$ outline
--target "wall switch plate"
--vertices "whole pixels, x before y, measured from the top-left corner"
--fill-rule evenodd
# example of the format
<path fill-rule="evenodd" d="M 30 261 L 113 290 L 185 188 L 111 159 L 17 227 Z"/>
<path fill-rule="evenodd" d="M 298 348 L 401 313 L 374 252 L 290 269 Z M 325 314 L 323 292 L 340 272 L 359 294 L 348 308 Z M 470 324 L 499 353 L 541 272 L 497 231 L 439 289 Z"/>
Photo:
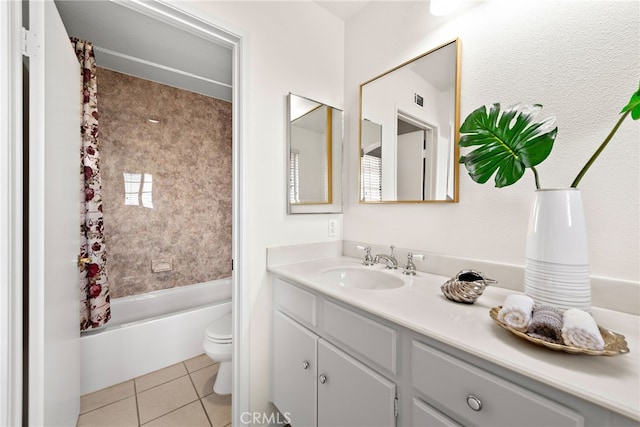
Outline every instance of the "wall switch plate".
<path fill-rule="evenodd" d="M 329 219 L 328 222 L 328 235 L 329 237 L 333 237 L 337 236 L 337 220 L 335 219 Z"/>

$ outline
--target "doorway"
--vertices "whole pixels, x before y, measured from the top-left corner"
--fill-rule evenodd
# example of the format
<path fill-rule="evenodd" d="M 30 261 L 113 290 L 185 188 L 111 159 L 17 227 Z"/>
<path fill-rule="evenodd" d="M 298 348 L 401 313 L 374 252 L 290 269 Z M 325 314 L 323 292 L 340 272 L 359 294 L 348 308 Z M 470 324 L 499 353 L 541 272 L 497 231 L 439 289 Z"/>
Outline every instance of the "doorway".
<path fill-rule="evenodd" d="M 136 8 L 139 14 L 180 27 L 185 30 L 206 33 L 207 37 L 216 38 L 228 46 L 232 54 L 232 80 L 234 84 L 231 90 L 233 106 L 233 198 L 232 215 L 233 219 L 232 256 L 235 261 L 233 294 L 234 306 L 234 329 L 242 330 L 243 319 L 242 290 L 236 283 L 240 283 L 241 269 L 240 220 L 242 185 L 239 179 L 241 160 L 241 127 L 240 84 L 242 80 L 240 66 L 242 39 L 237 33 L 200 19 L 179 9 L 160 2 L 125 2 L 128 6 Z M 21 26 L 22 16 L 19 5 L 15 7 L 13 1 L 2 7 L 2 36 L 0 41 L 3 47 L 2 62 L 2 93 L 5 94 L 5 83 L 10 82 L 14 88 L 19 88 L 22 77 L 18 66 L 21 62 Z M 11 173 L 7 180 L 2 179 L 3 190 L 8 183 L 9 193 L 2 192 L 3 202 L 7 202 L 8 209 L 2 211 L 2 226 L 19 234 L 8 241 L 8 247 L 20 249 L 19 241 L 26 237 L 21 231 L 22 220 L 20 216 L 13 216 L 14 212 L 21 213 L 14 203 L 23 196 L 22 182 L 20 178 L 22 162 L 19 155 L 9 152 L 7 168 Z M 11 133 L 3 135 L 2 140 L 7 142 L 7 147 L 20 147 L 17 143 L 21 133 L 19 129 L 22 125 L 22 103 L 16 93 L 3 98 L 2 111 L 2 124 L 8 123 L 7 129 L 11 128 Z M 8 306 L 12 311 L 7 310 L 12 335 L 16 336 L 20 333 L 21 305 L 15 298 L 20 295 L 20 280 L 10 280 L 10 285 L 17 287 L 7 306 L 2 299 L 3 308 Z M 28 405 L 26 398 L 21 402 L 14 392 L 29 386 L 13 379 L 11 383 L 1 389 L 1 407 L 4 419 L 4 410 L 8 405 L 14 408 Z M 243 409 L 248 407 L 248 396 L 243 396 L 239 391 L 249 389 L 244 384 L 249 383 L 239 374 L 243 371 L 241 358 L 234 368 L 236 376 L 234 391 L 234 413 L 239 414 Z M 21 354 L 20 344 L 17 340 L 8 341 L 2 333 L 2 354 L 13 357 Z M 1 265 L 4 278 L 5 267 L 9 266 L 12 271 L 26 260 L 18 249 L 12 252 L 10 259 L 4 260 Z M 239 350 L 247 339 L 234 333 L 234 353 L 241 354 Z M 19 367 L 20 363 L 9 362 L 0 366 L 3 372 L 9 367 Z M 16 415 L 14 411 L 10 416 L 12 420 L 19 420 L 21 415 Z M 20 279 L 20 275 L 14 272 L 11 277 Z M 55 332 L 48 330 L 48 336 L 56 336 Z M 10 214 L 5 218 L 4 213 Z"/>
<path fill-rule="evenodd" d="M 405 113 L 398 111 L 397 116 L 397 164 L 404 166 L 398 169 L 397 184 L 398 200 L 412 200 L 417 201 L 432 200 L 435 192 L 435 178 L 437 158 L 437 147 L 434 141 L 434 127 Z"/>
<path fill-rule="evenodd" d="M 67 21 L 93 28 L 106 28 L 106 34 L 117 43 L 126 43 L 128 47 L 134 39 L 139 46 L 137 50 L 124 51 L 112 48 L 106 40 L 86 37 L 81 34 L 69 34 L 85 38 L 101 48 L 96 53 L 98 65 L 129 74 L 139 76 L 175 87 L 230 101 L 232 105 L 232 167 L 233 171 L 232 216 L 233 303 L 234 323 L 234 355 L 240 355 L 246 338 L 239 335 L 243 321 L 241 275 L 241 236 L 240 221 L 242 185 L 240 181 L 241 155 L 241 112 L 240 97 L 242 38 L 235 31 L 226 29 L 215 23 L 199 19 L 194 14 L 160 2 L 135 2 L 114 0 L 85 2 L 69 1 L 56 1 L 66 26 Z M 242 396 L 243 373 L 243 359 L 238 357 L 234 366 L 234 392 L 233 407 L 238 408 L 248 408 L 248 396 Z M 75 12 L 90 13 L 79 8 L 92 6 L 103 8 L 97 14 L 95 23 L 85 19 L 76 19 Z M 151 57 L 144 55 L 154 43 L 159 47 Z M 228 54 L 224 60 L 212 58 Z M 230 76 L 230 81 L 220 76 L 226 73 Z M 234 414 L 242 411 L 234 408 Z"/>

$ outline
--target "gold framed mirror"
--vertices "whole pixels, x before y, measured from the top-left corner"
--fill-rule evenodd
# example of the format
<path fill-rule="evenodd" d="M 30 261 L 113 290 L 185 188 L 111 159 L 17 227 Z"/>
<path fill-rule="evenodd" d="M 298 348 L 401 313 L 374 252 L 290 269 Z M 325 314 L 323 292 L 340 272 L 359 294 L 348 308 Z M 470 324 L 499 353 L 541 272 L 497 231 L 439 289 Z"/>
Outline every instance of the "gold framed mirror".
<path fill-rule="evenodd" d="M 288 96 L 287 121 L 288 185 L 287 189 L 288 213 L 334 213 L 341 212 L 341 156 L 342 134 L 342 111 L 311 99 L 290 93 Z"/>
<path fill-rule="evenodd" d="M 359 203 L 405 203 L 458 202 L 459 159 L 460 93 L 461 47 L 459 39 L 455 39 L 406 62 L 360 85 L 359 184 Z"/>

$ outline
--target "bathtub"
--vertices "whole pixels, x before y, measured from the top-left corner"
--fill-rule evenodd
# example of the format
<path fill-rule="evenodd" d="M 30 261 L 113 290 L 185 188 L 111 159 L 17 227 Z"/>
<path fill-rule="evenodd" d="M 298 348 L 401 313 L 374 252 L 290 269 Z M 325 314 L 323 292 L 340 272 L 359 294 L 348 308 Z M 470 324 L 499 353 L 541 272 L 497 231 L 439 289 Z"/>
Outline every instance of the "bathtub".
<path fill-rule="evenodd" d="M 231 311 L 231 296 L 232 282 L 229 278 L 198 284 L 185 286 L 128 297 L 112 299 L 111 304 L 112 319 L 101 329 L 82 333 L 80 338 L 81 358 L 81 394 L 89 393 L 133 378 L 176 363 L 203 353 L 202 346 L 206 325 L 214 319 Z"/>

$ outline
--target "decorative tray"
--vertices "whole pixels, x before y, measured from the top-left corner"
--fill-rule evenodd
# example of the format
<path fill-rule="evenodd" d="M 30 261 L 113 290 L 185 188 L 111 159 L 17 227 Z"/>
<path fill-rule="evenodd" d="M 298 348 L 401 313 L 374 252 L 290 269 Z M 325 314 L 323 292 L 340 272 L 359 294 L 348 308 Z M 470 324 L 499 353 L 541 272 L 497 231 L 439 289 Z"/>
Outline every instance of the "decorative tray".
<path fill-rule="evenodd" d="M 562 351 L 575 354 L 582 354 L 602 356 L 611 356 L 628 353 L 630 351 L 624 336 L 598 326 L 605 344 L 604 350 L 600 351 L 586 349 L 560 344 L 552 343 L 536 338 L 530 336 L 525 333 L 512 328 L 499 320 L 498 319 L 498 313 L 502 307 L 498 306 L 490 309 L 490 317 L 501 327 L 524 339 L 536 344 L 544 346 L 553 350 Z"/>

